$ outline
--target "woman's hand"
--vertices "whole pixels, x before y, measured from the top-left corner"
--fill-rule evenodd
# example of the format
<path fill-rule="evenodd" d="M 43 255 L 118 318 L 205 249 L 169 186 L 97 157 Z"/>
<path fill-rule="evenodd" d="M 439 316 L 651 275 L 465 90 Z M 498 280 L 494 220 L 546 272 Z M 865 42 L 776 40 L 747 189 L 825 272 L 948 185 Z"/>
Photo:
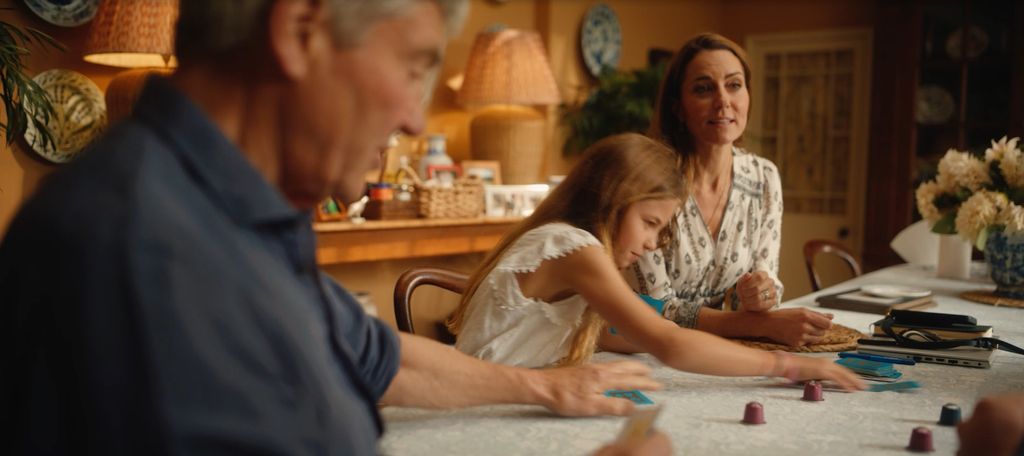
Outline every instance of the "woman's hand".
<path fill-rule="evenodd" d="M 789 308 L 763 313 L 763 322 L 758 329 L 761 335 L 779 343 L 795 347 L 814 344 L 821 340 L 832 324 L 833 315 L 820 313 L 804 308 Z"/>
<path fill-rule="evenodd" d="M 770 310 L 776 305 L 778 298 L 774 282 L 765 271 L 756 271 L 752 273 L 745 273 L 737 282 L 736 287 L 736 291 L 740 304 L 740 309 L 753 312 L 764 312 Z"/>
<path fill-rule="evenodd" d="M 794 381 L 803 380 L 830 380 L 849 391 L 865 390 L 865 383 L 853 372 L 846 368 L 835 363 L 831 360 L 826 358 L 815 358 L 803 356 L 796 356 L 786 353 L 776 352 L 782 366 L 776 369 L 776 374 Z"/>

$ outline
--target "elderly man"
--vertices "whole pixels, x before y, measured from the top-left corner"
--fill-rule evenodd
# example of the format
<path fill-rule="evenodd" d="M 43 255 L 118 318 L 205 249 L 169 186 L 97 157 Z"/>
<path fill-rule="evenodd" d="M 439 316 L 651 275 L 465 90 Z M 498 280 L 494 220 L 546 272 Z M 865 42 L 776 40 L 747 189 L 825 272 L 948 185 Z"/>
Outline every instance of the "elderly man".
<path fill-rule="evenodd" d="M 176 43 L 181 66 L 171 80 L 155 79 L 146 84 L 132 118 L 118 125 L 76 163 L 54 176 L 20 211 L 0 247 L 0 291 L 5 335 L 2 396 L 7 444 L 21 453 L 157 454 L 178 453 L 372 454 L 382 430 L 377 403 L 427 407 L 457 407 L 488 403 L 533 403 L 565 415 L 624 414 L 632 410 L 628 401 L 603 397 L 604 389 L 657 388 L 643 365 L 631 362 L 534 371 L 487 364 L 428 340 L 394 332 L 377 320 L 366 316 L 347 292 L 316 268 L 309 210 L 328 194 L 352 200 L 361 194 L 365 172 L 378 164 L 378 154 L 392 132 L 419 133 L 425 126 L 421 100 L 449 35 L 464 15 L 464 0 L 182 0 Z"/>

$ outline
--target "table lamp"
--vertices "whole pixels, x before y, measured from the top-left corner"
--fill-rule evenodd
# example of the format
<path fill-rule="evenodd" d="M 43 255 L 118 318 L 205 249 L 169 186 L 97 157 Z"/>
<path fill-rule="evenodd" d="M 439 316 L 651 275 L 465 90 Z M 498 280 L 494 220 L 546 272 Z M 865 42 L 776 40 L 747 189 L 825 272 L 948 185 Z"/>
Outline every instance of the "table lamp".
<path fill-rule="evenodd" d="M 506 29 L 483 31 L 476 36 L 468 61 L 463 82 L 456 99 L 465 106 L 482 106 L 481 110 L 474 116 L 470 124 L 470 143 L 472 157 L 483 160 L 496 160 L 501 163 L 503 184 L 537 183 L 541 181 L 540 174 L 545 152 L 545 117 L 529 105 L 546 105 L 560 102 L 558 90 L 539 35 L 536 31 Z"/>
<path fill-rule="evenodd" d="M 178 0 L 104 0 L 100 4 L 91 26 L 84 50 L 84 60 L 94 63 L 135 69 L 120 73 L 111 80 L 105 95 L 110 123 L 129 114 L 146 77 L 153 73 L 169 73 L 177 64 L 174 54 L 174 28 L 178 13 Z"/>

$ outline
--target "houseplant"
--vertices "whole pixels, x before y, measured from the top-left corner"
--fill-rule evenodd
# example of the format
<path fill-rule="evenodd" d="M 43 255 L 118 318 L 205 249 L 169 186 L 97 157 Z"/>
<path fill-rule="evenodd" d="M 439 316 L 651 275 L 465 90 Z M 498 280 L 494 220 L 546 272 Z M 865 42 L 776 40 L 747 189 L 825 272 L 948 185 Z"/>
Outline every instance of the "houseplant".
<path fill-rule="evenodd" d="M 598 84 L 582 104 L 574 105 L 563 105 L 561 121 L 570 130 L 563 148 L 563 155 L 568 156 L 576 155 L 591 144 L 603 138 L 614 134 L 628 132 L 645 132 L 648 128 L 666 65 L 661 63 L 630 71 L 620 71 L 606 66 L 598 78 Z"/>
<path fill-rule="evenodd" d="M 1018 146 L 1019 138 L 1009 139 L 1004 137 L 997 141 L 992 141 L 983 158 L 952 149 L 940 160 L 936 179 L 921 184 L 916 191 L 917 210 L 933 225 L 932 231 L 941 234 L 956 234 L 986 253 L 986 258 L 998 287 L 997 294 L 1024 300 L 1024 154 Z"/>
<path fill-rule="evenodd" d="M 64 47 L 50 36 L 36 29 L 29 27 L 22 29 L 5 21 L 0 21 L 0 83 L 2 87 L 0 94 L 6 116 L 6 123 L 0 121 L 0 128 L 4 133 L 5 142 L 9 145 L 17 138 L 22 136 L 30 122 L 41 133 L 38 137 L 44 147 L 53 142 L 53 137 L 47 126 L 49 118 L 54 115 L 54 109 L 46 93 L 26 72 L 24 61 L 30 54 L 29 46 L 50 47 L 63 51 Z"/>

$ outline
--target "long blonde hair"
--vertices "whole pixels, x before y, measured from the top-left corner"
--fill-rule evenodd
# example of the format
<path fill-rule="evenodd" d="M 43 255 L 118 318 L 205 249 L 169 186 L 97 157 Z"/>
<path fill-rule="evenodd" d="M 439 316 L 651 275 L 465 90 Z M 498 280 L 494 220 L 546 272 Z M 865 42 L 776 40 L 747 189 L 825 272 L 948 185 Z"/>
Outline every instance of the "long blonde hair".
<path fill-rule="evenodd" d="M 471 276 L 469 285 L 457 308 L 447 322 L 450 331 L 457 335 L 461 332 L 472 298 L 482 281 L 493 269 L 508 248 L 526 232 L 548 223 L 563 222 L 589 232 L 599 239 L 610 256 L 621 218 L 631 204 L 642 200 L 674 198 L 684 201 L 686 197 L 687 179 L 681 168 L 678 155 L 665 145 L 639 134 L 627 133 L 606 138 L 590 146 L 569 174 L 543 201 L 530 216 L 519 224 L 486 258 L 482 266 Z M 593 353 L 604 321 L 588 306 L 573 337 L 569 354 L 558 365 L 576 365 L 586 362 Z M 674 218 L 662 233 L 663 240 L 675 227 Z"/>

